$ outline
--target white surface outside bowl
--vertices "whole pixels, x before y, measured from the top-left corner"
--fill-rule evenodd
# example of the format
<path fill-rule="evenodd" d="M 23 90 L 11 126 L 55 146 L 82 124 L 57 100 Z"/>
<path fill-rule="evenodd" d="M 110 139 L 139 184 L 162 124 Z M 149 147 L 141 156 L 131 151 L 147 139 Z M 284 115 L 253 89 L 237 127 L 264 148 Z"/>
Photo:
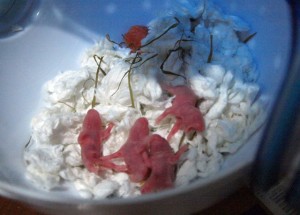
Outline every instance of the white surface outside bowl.
<path fill-rule="evenodd" d="M 52 78 L 60 71 L 79 68 L 79 56 L 98 39 L 99 35 L 104 36 L 107 32 L 116 40 L 121 40 L 121 34 L 127 30 L 129 26 L 136 24 L 145 24 L 171 6 L 172 0 L 160 1 L 145 0 L 140 2 L 134 1 L 98 1 L 94 0 L 86 1 L 56 1 L 40 1 L 36 6 L 31 24 L 25 27 L 23 31 L 9 37 L 1 37 L 0 42 L 0 98 L 2 103 L 0 122 L 0 194 L 9 197 L 27 202 L 48 213 L 81 214 L 79 213 L 113 214 L 188 214 L 202 209 L 214 203 L 235 190 L 246 178 L 260 139 L 260 134 L 257 134 L 235 154 L 227 159 L 220 172 L 206 179 L 196 181 L 188 186 L 159 193 L 142 196 L 135 199 L 83 200 L 76 197 L 70 192 L 60 191 L 47 192 L 34 188 L 24 177 L 23 149 L 30 136 L 30 119 L 38 110 L 40 103 L 40 91 L 44 82 Z M 259 82 L 264 92 L 273 99 L 280 87 L 287 65 L 290 48 L 291 27 L 288 7 L 286 2 L 282 0 L 262 0 L 252 1 L 218 0 L 225 11 L 231 14 L 240 16 L 251 25 L 253 31 L 258 32 L 256 36 L 249 44 L 257 61 L 260 74 Z"/>

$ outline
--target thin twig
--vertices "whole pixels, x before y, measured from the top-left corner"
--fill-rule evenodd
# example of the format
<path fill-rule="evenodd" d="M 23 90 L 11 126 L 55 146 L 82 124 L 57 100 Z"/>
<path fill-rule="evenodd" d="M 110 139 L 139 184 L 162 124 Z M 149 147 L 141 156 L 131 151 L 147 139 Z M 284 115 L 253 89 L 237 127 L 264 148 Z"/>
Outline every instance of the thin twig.
<path fill-rule="evenodd" d="M 135 57 L 131 58 L 126 58 L 125 61 L 126 62 L 131 64 L 135 64 L 140 62 L 144 59 L 139 55 L 135 55 Z M 134 63 L 133 62 L 134 60 Z"/>
<path fill-rule="evenodd" d="M 132 63 L 131 61 L 130 68 L 125 73 L 121 79 L 121 80 L 116 90 L 111 96 L 112 96 L 118 91 L 125 76 L 128 75 L 128 86 L 130 95 L 131 103 L 133 108 L 135 107 L 134 103 L 134 99 L 131 83 L 131 72 L 133 68 L 133 66 L 136 62 L 136 59 L 140 58 L 139 57 L 139 53 L 136 53 L 135 58 L 134 56 Z"/>
<path fill-rule="evenodd" d="M 92 78 L 90 78 L 86 80 L 85 81 L 83 84 L 83 92 L 82 90 L 81 95 L 86 103 L 89 104 L 91 103 L 85 98 L 84 93 L 86 90 L 87 89 L 86 84 L 89 80 L 92 80 L 94 82 L 96 81 Z"/>
<path fill-rule="evenodd" d="M 144 104 L 140 103 L 140 111 L 143 116 L 146 114 Z"/>
<path fill-rule="evenodd" d="M 129 73 L 130 69 L 127 71 L 126 71 L 121 79 L 121 81 L 120 81 L 116 90 L 111 96 L 115 95 L 119 89 L 123 80 L 128 73 Z"/>
<path fill-rule="evenodd" d="M 103 56 L 99 58 L 100 60 L 96 73 L 95 83 L 94 90 L 94 94 L 91 105 L 93 109 L 95 107 L 97 103 L 96 102 L 96 90 L 98 85 L 99 73 L 101 70 L 103 74 L 106 75 L 106 73 L 102 70 L 101 65 L 102 59 L 103 61 Z M 97 55 L 94 55 L 94 58 L 96 61 L 95 56 Z"/>
<path fill-rule="evenodd" d="M 151 40 L 147 43 L 143 45 L 138 49 L 140 49 L 149 45 L 155 41 L 159 39 L 163 36 L 170 30 L 178 26 L 179 22 L 179 20 L 175 17 L 174 17 L 176 21 L 176 23 L 175 23 L 169 27 L 161 34 L 157 37 Z"/>
<path fill-rule="evenodd" d="M 61 101 L 59 101 L 57 102 L 65 105 L 72 109 L 72 111 L 76 113 L 76 111 L 75 107 L 74 107 L 70 105 L 65 102 Z"/>
<path fill-rule="evenodd" d="M 25 150 L 28 148 L 31 142 L 32 136 L 30 136 L 29 140 L 27 142 L 27 144 L 26 142 L 24 149 L 25 147 Z"/>
<path fill-rule="evenodd" d="M 97 72 L 98 74 L 100 70 L 104 76 L 106 76 L 106 72 L 101 68 L 101 64 L 103 60 L 103 56 L 101 57 L 97 56 L 99 55 L 94 55 L 93 57 L 98 67 L 97 68 Z M 97 59 L 98 57 L 99 62 L 98 64 L 96 57 Z"/>
<path fill-rule="evenodd" d="M 112 40 L 111 39 L 109 35 L 110 34 L 106 34 L 106 39 L 110 42 L 119 46 L 121 46 L 121 43 L 118 43 Z"/>
<path fill-rule="evenodd" d="M 211 63 L 213 56 L 213 36 L 211 33 L 210 38 L 210 51 L 207 61 L 207 63 Z"/>
<path fill-rule="evenodd" d="M 191 141 L 192 140 L 196 137 L 197 133 L 195 130 L 190 136 L 188 139 Z M 200 103 L 204 100 L 202 99 L 197 99 L 195 106 L 195 107 L 199 108 Z"/>
<path fill-rule="evenodd" d="M 139 57 L 139 53 L 136 53 L 136 55 L 132 62 L 130 66 L 130 68 L 128 72 L 128 86 L 130 95 L 131 103 L 132 107 L 135 108 L 133 92 L 131 84 L 131 76 L 132 66 L 137 62 L 135 62 L 138 57 Z"/>
<path fill-rule="evenodd" d="M 128 86 L 130 95 L 131 105 L 134 109 L 135 108 L 134 99 L 132 88 L 131 83 L 131 70 L 129 70 L 128 75 Z"/>
<path fill-rule="evenodd" d="M 197 134 L 197 132 L 195 130 L 188 139 L 191 141 L 194 139 Z"/>
<path fill-rule="evenodd" d="M 257 33 L 258 32 L 256 32 L 252 34 L 247 37 L 243 40 L 243 43 L 246 43 L 250 41 Z"/>
<path fill-rule="evenodd" d="M 184 131 L 180 139 L 178 147 L 179 149 L 182 145 L 186 135 Z"/>
<path fill-rule="evenodd" d="M 84 95 L 84 90 L 83 92 L 82 90 L 81 95 L 86 103 L 89 105 L 90 104 L 88 100 L 86 99 Z"/>
<path fill-rule="evenodd" d="M 179 48 L 169 50 L 167 55 L 163 62 L 162 63 L 160 67 L 160 68 L 164 74 L 173 75 L 181 77 L 185 79 L 186 81 L 186 77 L 180 74 L 175 73 L 170 71 L 168 71 L 164 69 L 164 65 L 167 61 L 172 53 L 175 52 L 179 51 L 180 50 L 185 50 L 181 47 L 177 47 Z"/>
<path fill-rule="evenodd" d="M 143 64 L 151 59 L 152 59 L 157 56 L 159 55 L 157 54 L 155 54 L 146 59 L 140 64 L 137 66 L 131 68 L 138 68 L 138 67 L 143 65 Z"/>

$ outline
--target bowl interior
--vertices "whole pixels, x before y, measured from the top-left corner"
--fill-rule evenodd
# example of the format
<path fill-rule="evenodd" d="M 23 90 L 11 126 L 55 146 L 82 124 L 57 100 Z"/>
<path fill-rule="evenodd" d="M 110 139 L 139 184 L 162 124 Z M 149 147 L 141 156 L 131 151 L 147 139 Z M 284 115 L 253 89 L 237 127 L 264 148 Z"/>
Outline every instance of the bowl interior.
<path fill-rule="evenodd" d="M 105 0 L 74 1 L 60 0 L 52 1 L 39 1 L 31 12 L 30 21 L 22 31 L 9 36 L 3 36 L 0 40 L 0 97 L 2 105 L 0 113 L 0 194 L 17 198 L 27 195 L 47 199 L 60 199 L 67 195 L 70 199 L 74 198 L 71 193 L 67 192 L 56 191 L 45 196 L 42 191 L 35 189 L 24 177 L 23 149 L 30 137 L 30 121 L 33 115 L 37 113 L 41 104 L 41 86 L 48 80 L 52 78 L 60 71 L 79 68 L 81 54 L 95 42 L 99 37 L 109 33 L 113 39 L 120 42 L 122 33 L 127 31 L 128 27 L 135 24 L 146 24 L 158 15 L 163 14 L 166 9 L 172 7 L 172 0 L 156 1 L 147 0 L 139 1 L 131 1 Z M 264 94 L 269 95 L 272 105 L 282 82 L 288 63 L 290 51 L 291 30 L 290 17 L 287 3 L 282 0 L 259 0 L 253 1 L 217 0 L 216 2 L 228 13 L 239 16 L 251 25 L 253 31 L 258 33 L 249 44 L 257 63 L 260 74 L 259 81 Z M 238 170 L 252 161 L 261 135 L 256 135 L 235 154 L 229 156 L 220 172 L 212 177 L 220 181 L 224 175 Z M 196 183 L 201 187 L 205 180 Z"/>

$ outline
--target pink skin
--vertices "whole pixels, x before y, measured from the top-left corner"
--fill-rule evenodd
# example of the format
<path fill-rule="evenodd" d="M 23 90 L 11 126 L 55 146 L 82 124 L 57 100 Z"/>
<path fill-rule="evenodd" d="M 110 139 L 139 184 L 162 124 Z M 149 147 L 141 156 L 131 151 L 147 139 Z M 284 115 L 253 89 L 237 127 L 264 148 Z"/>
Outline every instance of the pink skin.
<path fill-rule="evenodd" d="M 191 89 L 188 86 L 183 85 L 179 86 L 163 86 L 163 89 L 176 96 L 172 102 L 172 106 L 168 108 L 156 119 L 156 123 L 160 123 L 163 119 L 170 115 L 174 116 L 176 118 L 176 122 L 170 132 L 167 138 L 168 142 L 179 130 L 183 130 L 186 133 L 193 131 L 197 131 L 201 132 L 205 129 L 205 125 L 203 117 L 201 112 L 196 106 L 197 101 L 197 97 Z"/>
<path fill-rule="evenodd" d="M 102 129 L 102 121 L 98 112 L 94 109 L 90 109 L 87 113 L 84 119 L 82 129 L 78 137 L 78 141 L 81 147 L 81 154 L 83 163 L 87 169 L 91 172 L 98 174 L 100 173 L 100 168 L 98 164 L 99 163 L 99 159 L 102 155 L 103 147 L 101 143 L 109 138 L 112 127 L 113 129 L 113 124 L 109 124 L 106 129 Z M 109 162 L 101 164 L 104 166 L 108 166 L 112 165 Z"/>
<path fill-rule="evenodd" d="M 148 164 L 151 169 L 150 176 L 146 180 L 141 189 L 142 194 L 153 192 L 155 192 L 166 189 L 171 188 L 174 186 L 176 166 L 179 159 L 184 152 L 188 149 L 187 145 L 182 146 L 177 153 L 174 153 L 167 140 L 156 134 L 153 134 L 149 139 L 149 159 Z"/>
<path fill-rule="evenodd" d="M 173 187 L 175 176 L 176 164 L 183 153 L 188 149 L 187 145 L 182 146 L 177 153 L 174 153 L 167 140 L 156 134 L 150 136 L 148 121 L 146 118 L 139 118 L 130 130 L 128 138 L 124 145 L 116 152 L 106 156 L 102 156 L 102 142 L 108 139 L 113 126 L 111 123 L 106 129 L 102 129 L 102 123 L 99 112 L 91 108 L 87 113 L 84 119 L 82 130 L 78 138 L 78 141 L 81 147 L 82 160 L 86 168 L 91 172 L 98 174 L 102 171 L 103 167 L 111 169 L 120 172 L 127 172 L 133 182 L 139 182 L 146 181 L 142 187 L 141 192 L 144 193 L 154 192 Z M 117 158 L 123 158 L 126 165 L 116 165 L 111 160 Z"/>
<path fill-rule="evenodd" d="M 137 119 L 135 123 L 131 129 L 127 140 L 123 146 L 116 152 L 112 154 L 105 156 L 101 158 L 101 162 L 105 162 L 117 158 L 123 158 L 127 168 L 126 172 L 129 174 L 130 178 L 133 182 L 140 182 L 144 180 L 148 177 L 150 169 L 147 165 L 148 156 L 147 147 L 147 141 L 149 134 L 148 120 L 144 117 Z M 118 172 L 120 168 L 124 168 L 124 166 L 115 165 L 112 169 Z"/>

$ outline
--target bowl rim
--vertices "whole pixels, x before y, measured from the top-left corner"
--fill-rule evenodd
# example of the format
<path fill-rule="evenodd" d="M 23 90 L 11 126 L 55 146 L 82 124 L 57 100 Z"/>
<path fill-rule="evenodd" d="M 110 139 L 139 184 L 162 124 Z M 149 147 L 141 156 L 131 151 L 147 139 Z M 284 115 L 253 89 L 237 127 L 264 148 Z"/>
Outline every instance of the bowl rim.
<path fill-rule="evenodd" d="M 42 192 L 38 189 L 34 189 L 34 191 L 20 187 L 17 187 L 0 181 L 0 195 L 9 198 L 17 200 L 29 202 L 35 204 L 31 201 L 37 200 L 40 202 L 50 202 L 54 204 L 62 204 L 75 205 L 82 204 L 90 206 L 101 205 L 105 206 L 120 205 L 129 205 L 148 202 L 171 198 L 177 195 L 182 195 L 188 193 L 192 191 L 204 189 L 209 189 L 209 187 L 213 186 L 222 179 L 226 180 L 226 178 L 238 177 L 241 173 L 243 175 L 249 173 L 253 159 L 246 162 L 242 162 L 238 164 L 235 168 L 226 169 L 222 168 L 217 172 L 205 178 L 201 178 L 189 184 L 166 190 L 155 193 L 150 193 L 146 195 L 141 195 L 136 197 L 122 198 L 116 198 L 106 199 L 108 198 L 94 199 L 74 198 L 66 199 L 65 197 L 46 195 L 47 191 Z"/>
<path fill-rule="evenodd" d="M 37 189 L 33 190 L 19 186 L 18 187 L 5 182 L 0 181 L 0 195 L 13 199 L 22 201 L 31 202 L 35 205 L 37 199 L 40 202 L 50 202 L 56 204 L 65 204 L 74 205 L 83 204 L 91 206 L 101 205 L 105 206 L 128 205 L 136 204 L 141 203 L 150 202 L 154 200 L 157 201 L 157 200 L 171 198 L 177 195 L 182 195 L 190 192 L 194 190 L 200 190 L 204 187 L 209 187 L 216 183 L 221 179 L 230 178 L 235 174 L 248 172 L 252 165 L 254 158 L 244 162 L 239 163 L 235 168 L 231 168 L 227 169 L 222 168 L 216 173 L 202 180 L 197 180 L 187 185 L 178 187 L 171 189 L 162 191 L 158 193 L 152 193 L 131 198 L 119 198 L 105 199 L 107 198 L 99 199 L 93 199 L 73 198 L 67 199 L 64 197 L 46 195 L 45 196 L 46 192 L 41 192 Z M 290 6 L 289 9 L 295 9 Z M 294 37 L 296 35 L 291 35 Z"/>

